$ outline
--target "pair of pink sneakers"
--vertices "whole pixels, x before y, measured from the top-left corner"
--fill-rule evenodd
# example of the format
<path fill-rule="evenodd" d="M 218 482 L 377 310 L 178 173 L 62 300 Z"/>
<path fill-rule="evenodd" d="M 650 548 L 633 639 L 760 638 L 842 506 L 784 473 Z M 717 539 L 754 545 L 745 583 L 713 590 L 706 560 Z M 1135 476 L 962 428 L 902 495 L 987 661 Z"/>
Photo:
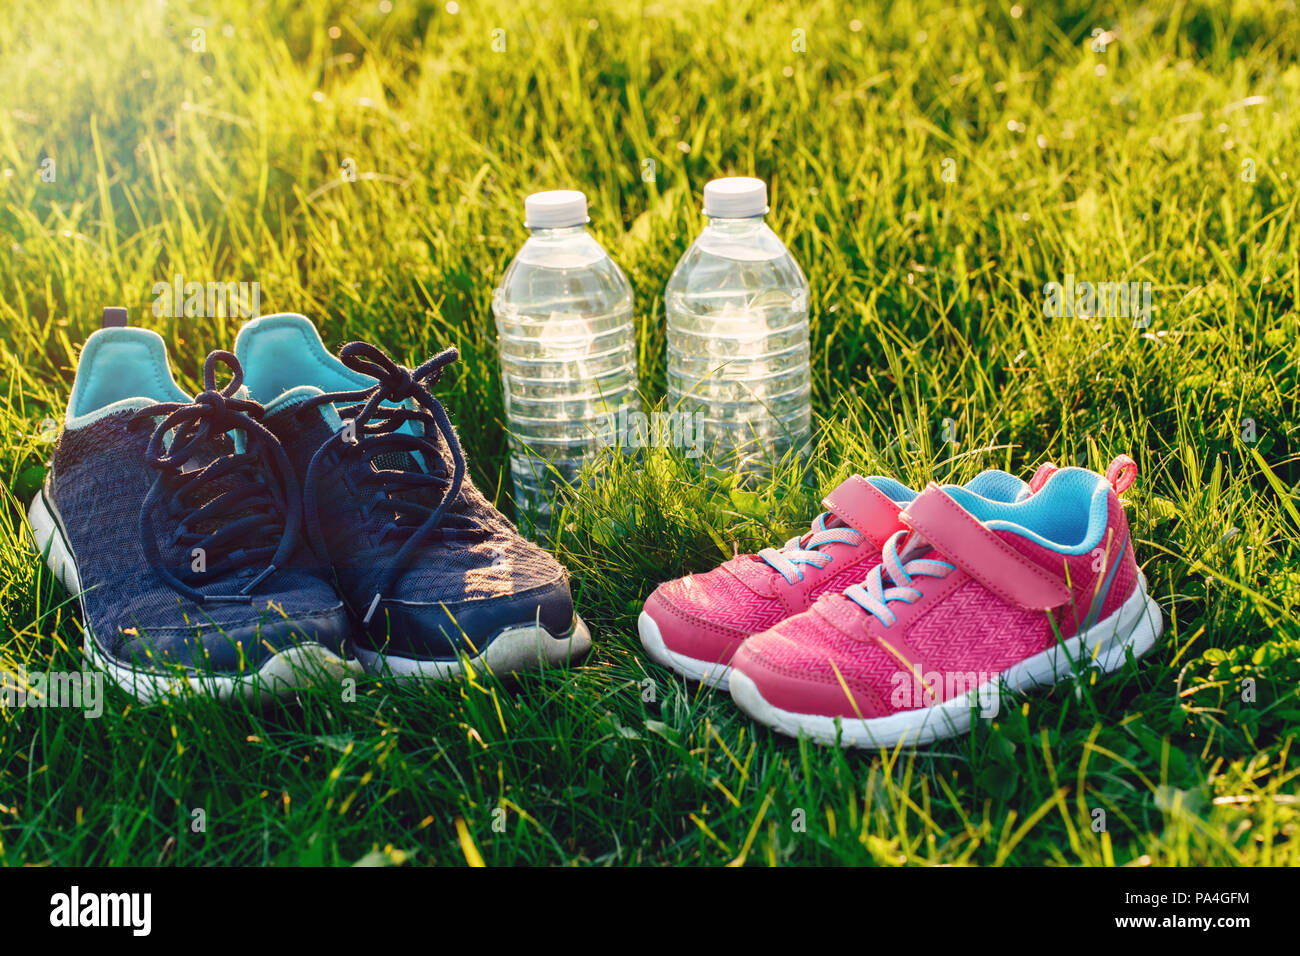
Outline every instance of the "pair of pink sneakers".
<path fill-rule="evenodd" d="M 1109 673 L 1153 647 L 1163 628 L 1161 612 L 1146 590 L 1118 495 L 1130 486 L 1138 471 L 1132 459 L 1120 455 L 1104 474 L 1043 464 L 1028 484 L 1004 472 L 986 471 L 965 486 L 931 484 L 919 494 L 888 478 L 852 476 L 831 493 L 809 532 L 782 547 L 739 556 L 706 573 L 661 584 L 648 599 L 639 620 L 640 639 L 652 659 L 689 678 L 727 690 L 746 714 L 784 733 L 835 745 L 880 747 L 925 743 L 969 731 L 974 713 L 994 716 L 1002 687 L 1017 691 L 1049 685 L 1093 666 Z"/>

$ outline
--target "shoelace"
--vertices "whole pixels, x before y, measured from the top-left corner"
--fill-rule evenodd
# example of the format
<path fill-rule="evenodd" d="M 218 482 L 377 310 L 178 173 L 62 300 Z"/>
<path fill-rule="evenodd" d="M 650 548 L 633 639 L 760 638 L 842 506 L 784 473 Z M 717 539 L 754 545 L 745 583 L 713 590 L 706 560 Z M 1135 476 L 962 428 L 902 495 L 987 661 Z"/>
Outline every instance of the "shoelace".
<path fill-rule="evenodd" d="M 864 540 L 864 535 L 847 525 L 828 527 L 826 522 L 834 518 L 829 512 L 824 512 L 813 521 L 810 533 L 792 538 L 779 550 L 770 547 L 762 549 L 758 554 L 760 558 L 780 573 L 790 585 L 805 579 L 798 565 L 809 565 L 820 569 L 833 560 L 833 556 L 819 550 L 822 546 L 832 543 L 841 543 L 857 546 Z"/>
<path fill-rule="evenodd" d="M 914 577 L 923 576 L 942 578 L 955 570 L 955 566 L 943 561 L 927 558 L 915 558 L 903 564 L 898 552 L 898 544 L 914 532 L 905 529 L 893 533 L 882 550 L 882 563 L 871 570 L 863 584 L 850 587 L 844 591 L 844 595 L 872 614 L 887 628 L 897 621 L 897 616 L 889 606 L 893 602 L 911 603 L 922 595 L 912 584 Z M 894 586 L 885 589 L 884 580 L 886 573 Z"/>
<path fill-rule="evenodd" d="M 304 508 L 309 539 L 322 558 L 330 553 L 320 526 L 317 487 L 323 473 L 327 454 L 333 450 L 342 455 L 355 456 L 371 467 L 361 480 L 373 488 L 374 494 L 365 508 L 366 516 L 381 508 L 395 515 L 383 534 L 390 538 L 406 538 L 381 574 L 362 622 L 368 624 L 383 597 L 416 550 L 438 530 L 449 507 L 458 496 L 465 472 L 465 459 L 443 405 L 429 392 L 447 365 L 459 358 L 456 348 L 448 348 L 413 370 L 398 364 L 373 345 L 355 341 L 341 348 L 340 358 L 348 368 L 377 379 L 376 387 L 326 394 L 309 400 L 301 407 L 352 402 L 361 405 L 339 410 L 342 417 L 351 417 L 354 442 L 345 441 L 346 427 L 324 442 L 311 459 L 304 479 Z M 443 436 L 455 464 L 450 478 L 434 472 L 433 463 L 442 461 L 436 443 L 427 430 L 431 427 Z M 426 471 L 381 467 L 381 456 L 418 455 L 426 461 Z M 446 489 L 435 508 L 402 498 L 399 494 L 434 487 Z M 425 428 L 424 435 L 398 431 L 406 422 L 419 422 Z M 397 405 L 413 399 L 419 409 L 385 406 Z"/>
<path fill-rule="evenodd" d="M 204 364 L 204 390 L 191 404 L 161 403 L 139 410 L 127 427 L 136 430 L 161 415 L 164 419 L 155 426 L 145 453 L 151 467 L 159 471 L 144 499 L 138 525 L 141 547 L 157 573 L 172 589 L 198 603 L 248 602 L 252 591 L 279 567 L 284 567 L 297 545 L 300 528 L 300 497 L 289 460 L 277 438 L 259 422 L 263 408 L 255 402 L 234 398 L 243 382 L 243 370 L 233 353 L 217 350 L 209 354 Z M 155 531 L 153 513 L 161 501 L 168 512 L 180 512 L 170 543 L 184 549 L 203 548 L 204 570 L 190 572 L 186 581 L 164 565 Z M 203 577 L 210 579 L 265 563 L 265 567 L 234 594 L 206 594 L 189 583 Z M 208 443 L 221 441 L 232 430 L 245 435 L 245 450 L 216 456 L 202 468 L 185 472 L 185 467 Z M 218 361 L 233 373 L 230 383 L 218 392 L 214 381 Z M 266 469 L 267 459 L 251 450 L 254 445 L 270 453 L 270 474 Z M 198 530 L 202 524 L 215 525 L 215 530 Z M 175 430 L 170 443 L 166 444 L 166 435 Z"/>

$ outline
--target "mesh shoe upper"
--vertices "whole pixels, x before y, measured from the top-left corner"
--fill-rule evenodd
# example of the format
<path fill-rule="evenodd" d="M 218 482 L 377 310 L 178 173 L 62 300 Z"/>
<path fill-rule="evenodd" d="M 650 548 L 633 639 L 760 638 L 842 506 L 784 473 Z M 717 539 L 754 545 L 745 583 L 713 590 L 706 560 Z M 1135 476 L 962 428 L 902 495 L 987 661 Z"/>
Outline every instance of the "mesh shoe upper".
<path fill-rule="evenodd" d="M 300 481 L 307 483 L 310 470 L 316 474 L 314 514 L 319 530 L 321 562 L 332 567 L 340 590 L 362 625 L 360 638 L 369 648 L 420 659 L 445 660 L 467 650 L 481 651 L 503 628 L 539 623 L 555 636 L 569 633 L 574 619 L 566 572 L 549 553 L 520 536 L 512 523 L 489 503 L 465 473 L 451 498 L 443 503 L 457 468 L 454 428 L 449 441 L 420 420 L 404 422 L 401 433 L 426 441 L 415 451 L 382 445 L 379 454 L 368 454 L 337 438 L 346 427 L 342 414 L 352 418 L 367 398 L 331 400 L 338 392 L 360 390 L 373 398 L 381 383 L 356 376 L 325 351 L 312 325 L 302 316 L 273 316 L 250 321 L 241 332 L 237 350 L 247 355 L 256 394 L 256 371 L 290 350 L 306 366 L 294 379 L 262 382 L 261 389 L 285 388 L 272 402 L 266 425 L 280 437 Z M 438 524 L 411 555 L 400 554 L 416 522 L 404 521 L 396 502 L 415 503 L 427 510 L 443 507 Z M 386 473 L 397 480 L 404 473 L 426 474 L 440 480 L 413 487 L 390 487 L 382 483 Z M 382 402 L 382 409 L 413 409 L 413 401 Z"/>
<path fill-rule="evenodd" d="M 937 576 L 915 574 L 888 607 L 888 623 L 845 594 L 827 593 L 806 612 L 786 619 L 747 641 L 734 659 L 734 666 L 753 680 L 769 704 L 786 711 L 827 716 L 875 718 L 928 705 L 964 693 L 1026 659 L 1114 614 L 1134 592 L 1139 575 L 1120 501 L 1098 474 L 1066 468 L 1043 493 L 1049 496 L 1032 507 L 1023 504 L 1007 509 L 980 507 L 986 529 L 1012 553 L 1027 562 L 1025 574 L 1036 568 L 1067 584 L 1063 602 L 1049 610 L 1027 607 L 1012 592 L 999 593 L 964 569 L 952 566 Z M 946 555 L 921 543 L 920 559 L 946 563 Z M 945 488 L 968 507 L 975 500 Z M 1058 539 L 1048 540 L 1031 528 L 1037 527 Z M 895 543 L 905 549 L 907 531 Z"/>
<path fill-rule="evenodd" d="M 43 495 L 75 558 L 88 631 L 102 651 L 117 660 L 141 667 L 152 660 L 226 672 L 254 666 L 286 645 L 311 639 L 341 654 L 347 631 L 346 615 L 330 584 L 310 570 L 306 550 L 293 548 L 283 566 L 249 587 L 265 569 L 233 552 L 275 538 L 274 515 L 260 515 L 251 523 L 247 510 L 225 509 L 197 518 L 188 540 L 178 523 L 203 502 L 187 501 L 183 493 L 165 495 L 146 509 L 146 499 L 155 482 L 186 484 L 235 452 L 233 440 L 223 433 L 197 444 L 182 473 L 159 478 L 160 467 L 150 461 L 149 446 L 156 417 L 147 413 L 157 398 L 181 404 L 191 401 L 170 384 L 162 339 L 143 329 L 115 329 L 94 333 L 84 350 L 66 426 L 56 447 Z M 192 545 L 238 521 L 263 528 L 206 555 L 197 574 Z M 204 489 L 209 501 L 226 491 L 238 491 L 239 483 L 261 480 L 249 473 L 266 463 L 256 448 L 245 452 L 261 463 L 233 469 Z M 167 582 L 166 574 L 183 575 L 199 596 L 186 595 Z M 210 601 L 207 597 L 235 595 L 249 589 L 240 600 Z M 148 538 L 142 542 L 141 513 L 146 510 Z"/>
<path fill-rule="evenodd" d="M 801 548 L 813 547 L 831 560 L 818 564 L 800 564 L 792 570 L 783 571 L 767 557 L 770 552 L 740 555 L 709 571 L 672 580 L 660 585 L 646 602 L 645 613 L 655 620 L 667 648 L 696 660 L 726 663 L 742 641 L 811 606 L 823 594 L 839 592 L 863 580 L 880 559 L 880 548 L 891 533 L 900 528 L 897 513 L 916 493 L 890 478 L 874 477 L 865 479 L 854 476 L 827 497 L 828 512 L 814 522 L 814 530 L 788 543 L 782 551 L 797 554 Z M 967 487 L 975 494 L 1006 502 L 1028 494 L 1028 485 L 1013 476 L 999 471 L 987 471 L 974 478 Z M 851 527 L 858 535 L 836 541 L 835 530 Z"/>

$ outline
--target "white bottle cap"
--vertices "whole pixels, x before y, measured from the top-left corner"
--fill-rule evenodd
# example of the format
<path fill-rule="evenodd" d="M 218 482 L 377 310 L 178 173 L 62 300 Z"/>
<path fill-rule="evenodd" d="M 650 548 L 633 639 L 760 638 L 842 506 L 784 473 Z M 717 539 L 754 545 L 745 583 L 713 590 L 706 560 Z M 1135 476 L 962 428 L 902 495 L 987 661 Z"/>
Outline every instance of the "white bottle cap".
<path fill-rule="evenodd" d="M 711 218 L 739 219 L 760 216 L 768 212 L 766 183 L 760 179 L 745 177 L 729 177 L 712 180 L 705 185 L 703 194 L 705 215 Z"/>
<path fill-rule="evenodd" d="M 531 194 L 525 198 L 525 225 L 530 229 L 547 228 L 560 228 L 587 224 L 589 220 L 587 213 L 587 201 L 584 193 L 573 190 L 552 190 Z"/>

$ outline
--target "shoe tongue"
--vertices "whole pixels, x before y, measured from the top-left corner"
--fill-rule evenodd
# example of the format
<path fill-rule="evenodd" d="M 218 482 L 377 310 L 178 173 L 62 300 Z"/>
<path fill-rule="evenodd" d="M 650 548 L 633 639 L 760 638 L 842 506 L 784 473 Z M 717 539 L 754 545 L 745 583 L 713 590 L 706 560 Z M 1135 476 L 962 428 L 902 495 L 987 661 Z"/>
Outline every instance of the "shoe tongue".
<path fill-rule="evenodd" d="M 234 454 L 238 449 L 234 440 L 229 434 L 223 434 L 206 439 L 200 444 L 192 447 L 190 456 L 180 467 L 180 473 L 185 474 L 199 471 L 215 460 L 224 457 Z"/>
<path fill-rule="evenodd" d="M 376 469 L 426 472 L 427 470 L 417 456 L 408 451 L 398 450 L 377 455 L 372 461 Z M 294 405 L 325 394 L 320 388 L 310 385 L 302 385 L 286 391 L 266 406 L 268 415 L 280 412 Z M 338 405 L 331 403 L 325 403 L 319 406 L 322 417 L 333 433 L 344 427 L 345 421 Z M 423 426 L 416 422 L 407 422 L 398 430 L 410 434 L 423 434 Z M 359 411 L 360 403 L 343 406 L 345 412 Z"/>
<path fill-rule="evenodd" d="M 235 444 L 228 435 L 221 435 L 202 444 L 182 467 L 182 475 L 194 474 L 215 460 L 236 453 Z M 195 507 L 202 507 L 222 494 L 240 488 L 248 479 L 238 470 L 204 482 L 201 488 L 201 495 L 191 495 L 186 499 Z M 246 516 L 252 512 L 247 509 L 236 509 L 196 522 L 191 526 L 194 531 L 204 534 L 213 533 L 225 525 Z"/>
<path fill-rule="evenodd" d="M 934 550 L 929 541 L 916 531 L 910 531 L 898 548 L 898 554 L 900 561 L 904 564 L 912 560 L 924 557 Z"/>
<path fill-rule="evenodd" d="M 824 522 L 824 529 L 831 530 L 849 526 L 848 523 L 832 512 L 828 512 L 827 517 Z M 798 547 L 802 549 L 807 548 L 809 540 L 816 532 L 816 528 L 811 528 L 798 539 Z M 772 568 L 773 573 L 781 573 Z"/>
<path fill-rule="evenodd" d="M 240 432 L 215 434 L 191 446 L 189 457 L 179 466 L 179 473 L 182 479 L 195 475 L 213 462 L 244 451 L 246 447 L 246 437 Z M 224 493 L 238 489 L 248 481 L 245 467 L 221 476 L 204 481 L 198 494 L 188 493 L 185 500 L 188 508 L 196 509 L 205 505 Z M 204 534 L 214 533 L 226 524 L 244 517 L 251 512 L 246 509 L 235 509 L 191 524 L 192 530 Z M 174 431 L 167 436 L 166 443 L 169 449 L 176 436 Z"/>
<path fill-rule="evenodd" d="M 372 460 L 374 467 L 379 470 L 416 471 L 421 471 L 425 470 L 412 453 L 404 451 L 394 451 L 375 456 Z"/>
<path fill-rule="evenodd" d="M 839 516 L 832 512 L 827 512 L 828 516 L 824 522 L 824 527 L 827 529 L 839 528 L 849 526 L 847 522 Z M 813 533 L 810 528 L 809 535 Z"/>
<path fill-rule="evenodd" d="M 371 460 L 373 467 L 377 470 L 409 471 L 429 474 L 430 469 L 423 453 L 417 454 L 407 450 L 397 449 L 374 456 Z M 404 422 L 395 433 L 425 437 L 436 446 L 438 444 L 436 431 L 430 436 L 424 423 L 417 421 Z M 385 404 L 384 408 L 399 407 L 412 408 L 411 403 L 404 403 L 400 406 Z"/>

